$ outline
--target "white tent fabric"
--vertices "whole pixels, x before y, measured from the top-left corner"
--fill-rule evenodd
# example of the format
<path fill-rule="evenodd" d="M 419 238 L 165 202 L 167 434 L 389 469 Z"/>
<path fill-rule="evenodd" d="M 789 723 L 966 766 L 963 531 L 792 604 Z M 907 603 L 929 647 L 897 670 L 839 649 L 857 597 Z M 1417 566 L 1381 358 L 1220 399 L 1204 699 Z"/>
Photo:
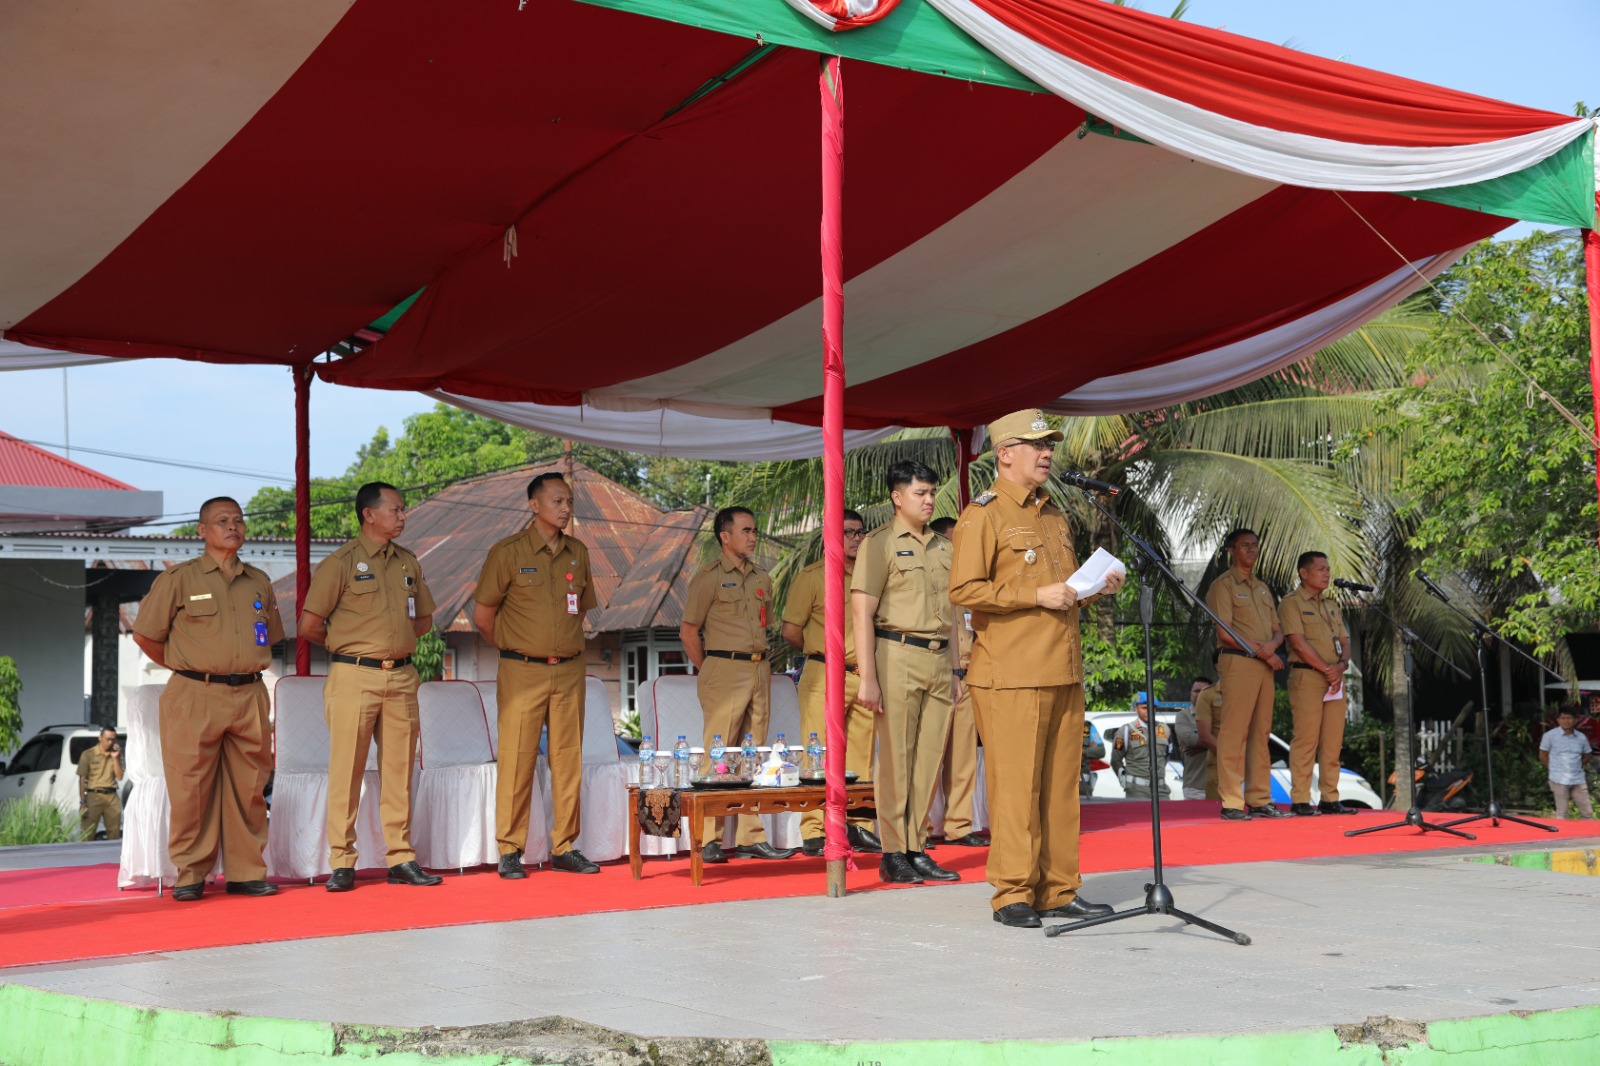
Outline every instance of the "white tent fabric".
<path fill-rule="evenodd" d="M 116 362 L 113 358 L 35 347 L 10 340 L 0 339 L 0 371 L 46 369 Z"/>

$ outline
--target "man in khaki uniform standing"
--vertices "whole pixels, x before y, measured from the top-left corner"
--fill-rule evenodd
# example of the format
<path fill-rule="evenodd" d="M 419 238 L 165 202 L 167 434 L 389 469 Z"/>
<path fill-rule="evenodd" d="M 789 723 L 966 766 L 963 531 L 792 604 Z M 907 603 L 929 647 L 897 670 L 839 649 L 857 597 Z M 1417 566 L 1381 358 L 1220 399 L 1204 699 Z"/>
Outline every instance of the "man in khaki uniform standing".
<path fill-rule="evenodd" d="M 419 729 L 417 694 L 420 678 L 411 661 L 418 637 L 429 630 L 435 608 L 416 555 L 394 542 L 405 527 L 403 496 L 391 485 L 375 481 L 359 488 L 354 506 L 361 526 L 357 537 L 334 551 L 315 571 L 300 616 L 300 636 L 328 647 L 330 666 L 324 690 L 325 712 L 331 736 L 327 818 L 331 873 L 326 890 L 340 893 L 354 889 L 355 823 L 367 753 L 376 736 L 380 769 L 380 808 L 391 883 L 421 886 L 438 885 L 443 879 L 418 867 L 410 840 L 412 772 Z"/>
<path fill-rule="evenodd" d="M 1302 585 L 1279 603 L 1279 620 L 1291 653 L 1288 686 L 1294 729 L 1290 751 L 1292 815 L 1302 816 L 1354 814 L 1339 801 L 1340 759 L 1346 716 L 1344 673 L 1349 661 L 1349 638 L 1338 603 L 1326 594 L 1331 581 L 1331 568 L 1324 552 L 1304 552 L 1296 562 Z M 1317 766 L 1320 800 L 1316 808 L 1310 805 L 1313 766 Z M 1327 699 L 1332 691 L 1338 697 Z"/>
<path fill-rule="evenodd" d="M 78 764 L 80 803 L 80 831 L 84 839 L 89 839 L 104 819 L 107 839 L 118 839 L 122 836 L 121 825 L 122 810 L 117 787 L 123 776 L 119 747 L 116 742 L 116 731 L 109 727 L 102 727 L 97 744 L 81 754 Z"/>
<path fill-rule="evenodd" d="M 770 714 L 770 666 L 767 633 L 772 589 L 770 575 L 751 560 L 758 540 L 752 511 L 738 506 L 719 509 L 712 523 L 721 548 L 719 556 L 691 578 L 679 637 L 698 674 L 697 691 L 703 714 L 705 746 L 709 754 L 714 736 L 720 735 L 728 748 L 736 748 L 748 732 L 757 744 L 765 743 Z M 765 859 L 789 859 L 796 849 L 777 849 L 768 842 L 758 815 L 737 815 L 735 856 Z M 709 863 L 727 862 L 722 846 L 723 818 L 706 818 L 702 861 Z"/>
<path fill-rule="evenodd" d="M 206 552 L 159 574 L 141 605 L 134 626 L 134 640 L 152 661 L 173 671 L 160 697 L 159 726 L 164 772 L 170 798 L 169 855 L 176 869 L 174 901 L 200 900 L 220 847 L 227 893 L 255 896 L 273 895 L 278 889 L 265 880 L 264 848 L 267 834 L 267 810 L 263 792 L 273 767 L 269 731 L 269 697 L 261 674 L 271 663 L 271 646 L 285 639 L 270 579 L 263 571 L 237 559 L 247 529 L 239 504 L 222 496 L 202 504 L 198 525 Z"/>
<path fill-rule="evenodd" d="M 784 640 L 804 652 L 806 663 L 798 687 L 801 715 L 801 741 L 807 743 L 812 732 L 826 743 L 825 682 L 825 560 L 821 558 L 801 571 L 789 588 L 780 631 Z M 849 581 L 862 540 L 866 535 L 864 520 L 858 512 L 846 509 L 843 522 L 844 588 L 845 695 L 847 740 L 845 769 L 855 772 L 862 781 L 871 779 L 876 735 L 876 714 L 855 703 L 860 681 L 849 605 Z M 801 813 L 802 852 L 809 856 L 822 856 L 824 845 L 824 812 L 813 808 Z M 863 852 L 882 851 L 870 817 L 850 819 L 847 830 L 850 847 Z"/>
<path fill-rule="evenodd" d="M 979 739 L 972 709 L 971 694 L 965 683 L 973 642 L 970 611 L 952 609 L 953 652 L 954 656 L 952 691 L 953 702 L 949 732 L 940 779 L 944 790 L 945 804 L 942 831 L 945 843 L 965 847 L 986 847 L 989 839 L 973 831 L 973 808 L 977 778 L 977 751 Z M 943 517 L 929 523 L 930 529 L 949 540 L 957 523 L 955 518 Z"/>
<path fill-rule="evenodd" d="M 948 736 L 951 709 L 950 604 L 948 597 L 950 542 L 929 530 L 937 488 L 934 472 L 923 464 L 908 460 L 892 464 L 886 478 L 895 512 L 891 521 L 868 536 L 861 547 L 851 585 L 854 632 L 875 638 L 857 643 L 861 679 L 858 701 L 881 715 L 875 796 L 883 853 L 878 870 L 882 882 L 914 884 L 929 880 L 959 880 L 959 874 L 939 866 L 926 853 L 926 824 Z"/>
<path fill-rule="evenodd" d="M 1079 897 L 1079 780 L 1085 707 L 1076 592 L 1064 582 L 1078 568 L 1071 531 L 1063 513 L 1042 489 L 1050 475 L 1053 445 L 1062 435 L 1050 429 L 1041 411 L 1025 410 L 1000 418 L 988 427 L 996 458 L 998 481 L 965 509 L 956 527 L 950 582 L 951 601 L 972 611 L 975 643 L 966 681 L 973 693 L 975 717 L 985 748 L 985 774 L 991 823 L 987 878 L 995 890 L 991 902 L 994 920 L 1012 927 L 1038 928 L 1043 917 L 1087 918 L 1111 913 L 1111 908 Z M 1113 573 L 1106 594 L 1121 588 L 1122 576 Z"/>
<path fill-rule="evenodd" d="M 535 769 L 542 732 L 548 727 L 548 749 L 553 807 L 550 835 L 553 867 L 569 872 L 597 875 L 600 869 L 573 846 L 579 832 L 585 690 L 583 617 L 597 605 L 592 585 L 588 552 L 585 544 L 565 533 L 572 516 L 572 491 L 560 473 L 540 474 L 529 482 L 527 496 L 533 520 L 522 532 L 497 542 L 490 550 L 474 592 L 473 623 L 480 633 L 499 648 L 496 825 L 502 879 L 526 878 L 521 859 L 526 846 Z"/>
<path fill-rule="evenodd" d="M 1183 783 L 1185 799 L 1217 799 L 1216 738 L 1220 716 L 1220 686 L 1205 677 L 1196 677 L 1191 686 L 1191 708 L 1180 713 L 1175 731 L 1183 759 Z"/>
<path fill-rule="evenodd" d="M 1274 673 L 1285 666 L 1276 653 L 1283 642 L 1274 596 L 1269 588 L 1252 574 L 1260 549 L 1258 536 L 1248 528 L 1231 531 L 1223 542 L 1233 561 L 1229 570 L 1215 579 L 1206 593 L 1207 606 L 1250 645 L 1242 648 L 1227 632 L 1217 626 L 1223 718 L 1218 741 L 1218 764 L 1222 819 L 1247 821 L 1252 817 L 1289 817 L 1288 812 L 1280 811 L 1271 803 L 1269 743 L 1275 686 Z"/>

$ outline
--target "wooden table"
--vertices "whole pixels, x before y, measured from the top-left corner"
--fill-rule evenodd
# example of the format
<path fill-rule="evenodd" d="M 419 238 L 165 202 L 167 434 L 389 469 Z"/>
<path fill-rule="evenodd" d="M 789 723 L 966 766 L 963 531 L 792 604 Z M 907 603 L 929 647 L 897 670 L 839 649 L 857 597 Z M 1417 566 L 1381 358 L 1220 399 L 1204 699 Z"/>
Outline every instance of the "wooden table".
<path fill-rule="evenodd" d="M 821 809 L 824 805 L 826 789 L 820 784 L 784 788 L 775 787 L 732 789 L 685 789 L 680 792 L 681 813 L 689 826 L 691 883 L 698 888 L 702 884 L 703 866 L 702 836 L 705 818 L 732 815 L 753 815 Z M 629 856 L 633 879 L 638 880 L 642 875 L 642 856 L 639 845 L 641 829 L 638 819 L 638 785 L 630 784 L 628 788 L 629 836 Z M 874 788 L 870 781 L 846 785 L 846 808 L 853 814 L 858 811 L 875 812 Z"/>

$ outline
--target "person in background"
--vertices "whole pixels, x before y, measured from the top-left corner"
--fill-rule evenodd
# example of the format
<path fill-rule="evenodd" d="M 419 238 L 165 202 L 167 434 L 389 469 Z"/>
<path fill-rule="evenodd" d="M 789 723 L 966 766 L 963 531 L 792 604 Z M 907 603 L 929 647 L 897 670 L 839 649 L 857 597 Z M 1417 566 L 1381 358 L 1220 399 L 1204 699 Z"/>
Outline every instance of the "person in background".
<path fill-rule="evenodd" d="M 1331 582 L 1331 569 L 1325 553 L 1307 550 L 1296 561 L 1301 584 L 1279 604 L 1279 620 L 1290 651 L 1288 688 L 1293 718 L 1293 733 L 1290 752 L 1292 815 L 1301 816 L 1354 814 L 1339 801 L 1340 764 L 1347 706 L 1344 691 L 1344 673 L 1350 661 L 1350 641 L 1338 602 L 1326 594 Z M 1316 771 L 1320 803 L 1312 808 L 1310 799 L 1314 767 Z"/>
<path fill-rule="evenodd" d="M 953 696 L 950 730 L 941 773 L 945 802 L 942 830 L 945 843 L 965 847 L 988 847 L 989 838 L 973 831 L 973 806 L 976 788 L 979 739 L 972 710 L 971 695 L 964 682 L 972 648 L 971 612 L 952 608 Z M 955 518 L 947 516 L 932 520 L 928 525 L 934 532 L 949 540 L 956 523 Z"/>
<path fill-rule="evenodd" d="M 108 840 L 122 837 L 121 824 L 122 810 L 117 786 L 124 776 L 115 730 L 102 726 L 97 744 L 83 753 L 78 762 L 80 805 L 80 828 L 83 839 L 92 839 L 103 819 Z"/>
<path fill-rule="evenodd" d="M 1086 720 L 1083 724 L 1082 757 L 1080 772 L 1080 799 L 1087 799 L 1093 795 L 1095 772 L 1091 765 L 1094 760 L 1103 760 L 1107 754 L 1103 738 L 1094 724 Z"/>
<path fill-rule="evenodd" d="M 1191 684 L 1191 705 L 1179 713 L 1173 730 L 1183 761 L 1184 799 L 1216 799 L 1216 771 L 1215 766 L 1216 736 L 1215 723 L 1221 695 L 1209 677 L 1199 676 Z"/>
<path fill-rule="evenodd" d="M 1584 771 L 1591 759 L 1593 750 L 1587 737 L 1576 730 L 1577 710 L 1570 705 L 1561 707 L 1557 716 L 1557 725 L 1542 736 L 1539 747 L 1540 762 L 1547 768 L 1549 785 L 1554 801 L 1556 818 L 1567 818 L 1570 805 L 1575 805 L 1583 818 L 1593 819 L 1595 815 L 1589 795 Z"/>
<path fill-rule="evenodd" d="M 1157 720 L 1152 726 L 1147 694 L 1141 690 L 1134 698 L 1135 721 L 1127 723 L 1116 730 L 1113 740 L 1111 762 L 1123 783 L 1125 795 L 1130 799 L 1150 799 L 1153 789 L 1164 782 L 1171 736 L 1167 727 Z M 1156 760 L 1156 767 L 1152 778 L 1150 764 L 1152 746 Z"/>

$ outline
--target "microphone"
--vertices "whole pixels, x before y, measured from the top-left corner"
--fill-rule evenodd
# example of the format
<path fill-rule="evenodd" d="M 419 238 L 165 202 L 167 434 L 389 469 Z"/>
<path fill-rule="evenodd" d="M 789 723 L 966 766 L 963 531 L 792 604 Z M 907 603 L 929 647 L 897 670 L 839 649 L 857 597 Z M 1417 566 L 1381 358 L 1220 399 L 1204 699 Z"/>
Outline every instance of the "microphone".
<path fill-rule="evenodd" d="M 1450 602 L 1450 597 L 1433 581 L 1429 578 L 1421 568 L 1414 570 L 1414 576 L 1424 584 L 1431 593 L 1442 601 L 1448 603 Z"/>
<path fill-rule="evenodd" d="M 1056 475 L 1060 481 L 1086 491 L 1099 491 L 1111 496 L 1120 495 L 1121 489 L 1115 485 L 1090 478 L 1080 472 L 1072 471 L 1061 471 Z"/>
<path fill-rule="evenodd" d="M 1362 584 L 1341 578 L 1333 579 L 1332 584 L 1338 588 L 1354 592 L 1370 593 L 1375 591 L 1374 587 L 1370 585 Z"/>

